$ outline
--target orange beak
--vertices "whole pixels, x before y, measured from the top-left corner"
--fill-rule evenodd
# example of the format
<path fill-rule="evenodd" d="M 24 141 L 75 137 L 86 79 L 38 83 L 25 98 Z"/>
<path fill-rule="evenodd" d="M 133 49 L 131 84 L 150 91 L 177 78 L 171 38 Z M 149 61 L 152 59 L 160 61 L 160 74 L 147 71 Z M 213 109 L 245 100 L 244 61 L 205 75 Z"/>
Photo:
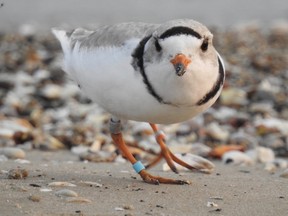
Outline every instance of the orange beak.
<path fill-rule="evenodd" d="M 170 62 L 173 64 L 177 75 L 180 76 L 184 75 L 189 64 L 190 62 L 191 64 L 191 60 L 188 58 L 183 54 L 177 54 Z"/>

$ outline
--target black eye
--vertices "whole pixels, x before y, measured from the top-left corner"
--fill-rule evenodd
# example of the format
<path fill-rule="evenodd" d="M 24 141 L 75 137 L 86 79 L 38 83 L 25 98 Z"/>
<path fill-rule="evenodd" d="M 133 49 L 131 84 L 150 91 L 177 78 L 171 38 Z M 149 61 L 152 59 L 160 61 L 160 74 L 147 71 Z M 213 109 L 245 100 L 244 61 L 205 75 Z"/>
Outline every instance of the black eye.
<path fill-rule="evenodd" d="M 155 38 L 155 47 L 157 52 L 160 52 L 162 49 L 162 47 L 161 47 L 157 38 Z"/>
<path fill-rule="evenodd" d="M 208 48 L 208 39 L 204 39 L 202 45 L 201 44 L 201 49 L 204 53 Z"/>

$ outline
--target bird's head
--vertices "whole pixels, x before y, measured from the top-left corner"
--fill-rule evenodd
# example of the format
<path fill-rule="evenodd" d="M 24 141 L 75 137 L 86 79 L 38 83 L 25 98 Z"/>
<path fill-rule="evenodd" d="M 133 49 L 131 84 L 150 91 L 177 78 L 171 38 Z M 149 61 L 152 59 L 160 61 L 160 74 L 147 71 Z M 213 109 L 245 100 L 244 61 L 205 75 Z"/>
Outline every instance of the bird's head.
<path fill-rule="evenodd" d="M 217 52 L 214 47 L 212 42 L 213 36 L 211 32 L 203 25 L 193 20 L 175 20 L 177 21 L 168 22 L 158 27 L 152 34 L 142 41 L 142 60 L 141 65 L 142 69 L 146 74 L 149 80 L 153 85 L 156 91 L 161 95 L 165 96 L 167 101 L 172 101 L 181 105 L 181 101 L 188 100 L 192 103 L 195 103 L 212 88 L 216 81 L 219 73 L 219 65 Z M 167 94 L 167 88 L 176 88 L 180 93 Z"/>

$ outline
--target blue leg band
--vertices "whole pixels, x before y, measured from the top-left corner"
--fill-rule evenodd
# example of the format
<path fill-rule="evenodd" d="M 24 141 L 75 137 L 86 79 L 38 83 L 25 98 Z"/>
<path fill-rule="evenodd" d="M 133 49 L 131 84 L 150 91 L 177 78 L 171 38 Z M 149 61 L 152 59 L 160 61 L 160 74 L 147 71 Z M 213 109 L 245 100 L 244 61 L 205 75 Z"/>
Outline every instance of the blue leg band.
<path fill-rule="evenodd" d="M 133 164 L 133 168 L 138 174 L 141 170 L 145 169 L 145 166 L 140 162 L 142 161 L 137 161 L 137 162 Z"/>

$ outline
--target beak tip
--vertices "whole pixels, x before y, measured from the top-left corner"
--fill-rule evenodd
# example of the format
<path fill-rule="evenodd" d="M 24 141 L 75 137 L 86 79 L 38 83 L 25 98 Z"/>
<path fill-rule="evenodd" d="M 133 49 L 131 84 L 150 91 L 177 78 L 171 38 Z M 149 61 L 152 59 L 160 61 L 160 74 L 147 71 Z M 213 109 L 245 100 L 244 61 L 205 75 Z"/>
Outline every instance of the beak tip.
<path fill-rule="evenodd" d="M 185 72 L 186 72 L 185 67 L 183 64 L 179 63 L 175 65 L 176 74 L 179 76 L 183 76 Z"/>

